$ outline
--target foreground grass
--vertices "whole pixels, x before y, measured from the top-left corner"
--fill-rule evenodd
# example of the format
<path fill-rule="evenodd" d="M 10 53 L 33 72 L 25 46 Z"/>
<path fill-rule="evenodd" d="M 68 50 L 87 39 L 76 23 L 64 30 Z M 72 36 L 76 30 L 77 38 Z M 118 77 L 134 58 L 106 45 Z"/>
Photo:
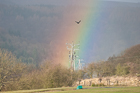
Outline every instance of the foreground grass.
<path fill-rule="evenodd" d="M 1 93 L 36 93 L 40 92 L 43 93 L 53 91 L 62 91 L 66 90 L 64 91 L 71 90 L 75 90 L 77 88 L 73 87 L 64 87 L 62 88 L 50 88 L 44 89 L 40 89 L 26 90 L 22 90 L 14 91 L 10 91 L 0 92 Z"/>
<path fill-rule="evenodd" d="M 140 87 L 130 87 L 132 88 L 128 87 L 124 87 L 126 88 L 99 88 L 89 89 L 75 90 L 70 91 L 56 92 L 52 92 L 55 93 L 140 93 Z"/>
<path fill-rule="evenodd" d="M 119 87 L 97 87 L 99 88 L 95 87 L 97 88 L 89 87 L 85 87 L 87 88 L 82 87 L 85 89 L 76 90 L 76 88 L 72 87 L 70 88 L 56 88 L 42 89 L 30 90 L 26 90 L 16 91 L 2 92 L 3 93 L 45 93 L 49 92 L 56 93 L 140 93 L 140 87 L 121 87 L 123 88 Z"/>

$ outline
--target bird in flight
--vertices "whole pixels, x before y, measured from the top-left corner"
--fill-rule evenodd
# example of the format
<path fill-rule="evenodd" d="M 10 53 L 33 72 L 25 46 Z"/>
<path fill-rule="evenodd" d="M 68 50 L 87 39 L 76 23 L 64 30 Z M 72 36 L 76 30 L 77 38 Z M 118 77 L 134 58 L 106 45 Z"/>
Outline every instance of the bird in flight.
<path fill-rule="evenodd" d="M 75 21 L 78 25 L 81 21 L 82 20 L 80 20 L 79 22 Z"/>

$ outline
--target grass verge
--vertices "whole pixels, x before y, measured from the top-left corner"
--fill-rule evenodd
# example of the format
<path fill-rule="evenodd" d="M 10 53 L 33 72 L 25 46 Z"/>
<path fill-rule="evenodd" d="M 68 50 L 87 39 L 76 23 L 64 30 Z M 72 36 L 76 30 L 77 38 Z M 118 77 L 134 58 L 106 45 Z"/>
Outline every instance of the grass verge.
<path fill-rule="evenodd" d="M 14 91 L 0 92 L 3 93 L 46 93 L 50 92 L 57 93 L 140 93 L 140 87 L 83 87 L 83 89 L 77 90 L 76 91 L 76 87 L 67 87 L 63 88 L 54 88 L 42 89 L 28 90 L 24 90 Z"/>

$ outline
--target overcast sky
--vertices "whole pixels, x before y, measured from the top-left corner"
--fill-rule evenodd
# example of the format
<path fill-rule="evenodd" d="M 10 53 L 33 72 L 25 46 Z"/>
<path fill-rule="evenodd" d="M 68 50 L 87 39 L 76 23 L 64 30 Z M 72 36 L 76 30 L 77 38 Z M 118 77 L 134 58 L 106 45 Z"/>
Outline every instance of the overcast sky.
<path fill-rule="evenodd" d="M 10 1 L 15 3 L 18 4 L 28 5 L 30 4 L 37 5 L 39 4 L 43 4 L 47 5 L 45 4 L 50 5 L 48 4 L 53 5 L 64 5 L 75 4 L 75 2 L 79 2 L 79 4 L 83 4 L 87 2 L 91 2 L 93 0 L 75 0 L 77 1 L 73 0 L 0 0 L 0 2 L 10 2 Z M 140 2 L 140 0 L 96 0 L 99 1 L 112 1 L 125 2 L 129 2 L 136 3 Z"/>
<path fill-rule="evenodd" d="M 103 0 L 106 1 L 113 1 L 126 2 L 132 2 L 136 3 L 140 2 L 140 0 Z"/>

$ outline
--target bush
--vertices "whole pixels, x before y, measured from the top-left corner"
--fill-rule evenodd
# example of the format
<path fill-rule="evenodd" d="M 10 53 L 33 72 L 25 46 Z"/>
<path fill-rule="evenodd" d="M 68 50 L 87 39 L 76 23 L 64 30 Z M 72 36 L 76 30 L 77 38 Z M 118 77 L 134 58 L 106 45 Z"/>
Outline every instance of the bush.
<path fill-rule="evenodd" d="M 98 84 L 92 83 L 92 87 L 102 86 L 106 86 L 102 83 Z"/>
<path fill-rule="evenodd" d="M 102 83 L 101 83 L 99 84 L 97 85 L 99 86 L 106 86 Z"/>
<path fill-rule="evenodd" d="M 98 86 L 94 83 L 92 83 L 92 87 Z"/>

